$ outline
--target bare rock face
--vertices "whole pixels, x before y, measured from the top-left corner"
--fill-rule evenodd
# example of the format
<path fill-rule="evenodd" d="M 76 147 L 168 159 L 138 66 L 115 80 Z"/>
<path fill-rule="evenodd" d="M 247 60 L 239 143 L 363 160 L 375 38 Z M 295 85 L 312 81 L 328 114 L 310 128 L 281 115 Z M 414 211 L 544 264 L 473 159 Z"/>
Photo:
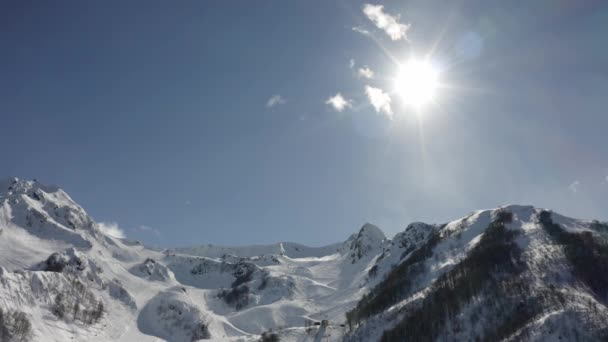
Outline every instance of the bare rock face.
<path fill-rule="evenodd" d="M 166 340 L 177 342 L 188 342 L 211 338 L 206 319 L 204 313 L 192 303 L 192 299 L 188 297 L 186 293 L 179 289 L 173 289 L 168 291 L 162 292 L 150 300 L 143 308 L 138 317 L 138 326 L 141 331 L 150 335 L 156 336 Z"/>
<path fill-rule="evenodd" d="M 152 258 L 147 258 L 140 264 L 133 266 L 130 270 L 131 273 L 139 277 L 153 281 L 158 281 L 165 282 L 176 279 L 175 278 L 174 274 L 163 264 Z"/>
<path fill-rule="evenodd" d="M 352 237 L 349 246 L 351 259 L 353 263 L 365 257 L 375 253 L 381 250 L 386 238 L 383 232 L 376 226 L 369 223 L 365 223 L 357 234 Z"/>

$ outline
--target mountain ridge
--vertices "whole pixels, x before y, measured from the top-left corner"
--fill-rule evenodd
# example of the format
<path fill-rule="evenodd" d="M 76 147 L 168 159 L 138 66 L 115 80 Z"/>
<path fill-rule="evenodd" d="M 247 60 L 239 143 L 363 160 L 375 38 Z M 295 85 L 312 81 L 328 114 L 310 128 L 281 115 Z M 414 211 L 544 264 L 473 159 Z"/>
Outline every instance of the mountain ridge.
<path fill-rule="evenodd" d="M 7 310 L 23 314 L 31 323 L 30 340 L 153 341 L 159 340 L 186 341 L 201 339 L 236 341 L 256 341 L 271 330 L 283 341 L 344 340 L 351 341 L 406 340 L 414 334 L 421 340 L 452 340 L 457 339 L 508 340 L 524 336 L 534 340 L 578 336 L 591 339 L 605 336 L 608 326 L 595 320 L 607 312 L 603 278 L 591 276 L 585 264 L 602 268 L 606 250 L 604 243 L 608 226 L 600 222 L 573 219 L 532 206 L 514 205 L 476 211 L 462 218 L 443 224 L 412 223 L 391 238 L 387 238 L 380 228 L 367 223 L 343 242 L 313 248 L 291 242 L 246 246 L 223 246 L 207 245 L 159 250 L 104 234 L 95 221 L 59 187 L 43 185 L 37 182 L 10 178 L 0 183 L 0 303 Z M 521 292 L 517 294 L 504 290 L 492 293 L 491 288 L 503 289 L 503 273 L 528 282 L 509 283 Z M 470 317 L 482 314 L 510 324 L 470 323 Z M 492 301 L 503 303 L 504 314 L 492 310 Z M 579 255 L 580 246 L 585 246 L 594 252 Z M 526 315 L 508 316 L 519 309 Z M 541 324 L 537 319 L 552 314 Z M 430 325 L 412 323 L 422 319 Z M 520 316 L 526 319 L 521 322 L 512 320 Z M 438 302 L 445 302 L 448 312 Z M 458 292 L 457 300 L 449 299 Z"/>

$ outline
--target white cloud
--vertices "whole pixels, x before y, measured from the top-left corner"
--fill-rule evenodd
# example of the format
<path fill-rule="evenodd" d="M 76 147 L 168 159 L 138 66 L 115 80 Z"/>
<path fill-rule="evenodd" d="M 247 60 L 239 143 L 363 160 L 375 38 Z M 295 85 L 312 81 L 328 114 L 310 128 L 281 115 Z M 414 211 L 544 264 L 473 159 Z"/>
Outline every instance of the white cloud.
<path fill-rule="evenodd" d="M 377 112 L 386 114 L 390 118 L 392 118 L 391 99 L 388 93 L 385 93 L 382 89 L 373 87 L 366 85 L 365 91 L 368 97 L 370 102 L 376 111 Z"/>
<path fill-rule="evenodd" d="M 360 68 L 358 70 L 358 76 L 361 77 L 369 79 L 372 79 L 374 75 L 374 72 L 369 67 L 365 66 L 366 67 Z"/>
<path fill-rule="evenodd" d="M 349 62 L 349 68 L 352 69 L 355 67 L 355 60 L 351 58 Z"/>
<path fill-rule="evenodd" d="M 580 181 L 576 180 L 575 181 L 568 186 L 568 187 L 573 193 L 577 193 L 579 190 L 580 185 Z"/>
<path fill-rule="evenodd" d="M 405 24 L 399 23 L 400 15 L 392 16 L 389 14 L 384 12 L 384 5 L 379 5 L 365 4 L 363 7 L 363 12 L 378 28 L 383 30 L 392 40 L 398 40 L 406 38 L 406 34 L 410 26 L 409 24 Z"/>
<path fill-rule="evenodd" d="M 273 107 L 277 105 L 285 104 L 287 101 L 277 93 L 269 98 L 266 104 L 266 107 L 271 108 L 269 107 Z"/>
<path fill-rule="evenodd" d="M 124 232 L 118 225 L 116 222 L 98 222 L 98 227 L 101 231 L 103 233 L 110 236 L 118 238 L 125 238 L 126 236 Z"/>
<path fill-rule="evenodd" d="M 332 106 L 336 111 L 341 112 L 347 107 L 352 107 L 352 105 L 350 100 L 346 99 L 338 92 L 337 94 L 327 99 L 325 103 Z"/>
<path fill-rule="evenodd" d="M 370 35 L 370 32 L 367 30 L 360 27 L 352 27 L 352 30 L 363 35 L 368 36 Z"/>
<path fill-rule="evenodd" d="M 161 235 L 159 230 L 155 228 L 150 227 L 145 225 L 141 225 L 133 229 L 134 230 L 146 233 L 152 233 L 157 237 Z"/>

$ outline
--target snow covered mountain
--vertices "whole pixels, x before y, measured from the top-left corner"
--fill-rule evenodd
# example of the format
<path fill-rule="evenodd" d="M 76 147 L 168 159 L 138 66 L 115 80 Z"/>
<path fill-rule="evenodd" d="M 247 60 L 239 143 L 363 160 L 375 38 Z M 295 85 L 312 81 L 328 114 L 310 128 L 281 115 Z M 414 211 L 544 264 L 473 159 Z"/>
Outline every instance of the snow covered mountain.
<path fill-rule="evenodd" d="M 0 181 L 0 340 L 67 341 L 192 341 L 196 340 L 231 341 L 338 341 L 535 340 L 608 340 L 608 225 L 595 221 L 574 220 L 533 206 L 510 206 L 477 212 L 445 224 L 412 223 L 389 240 L 377 226 L 366 224 L 344 242 L 322 247 L 310 247 L 286 242 L 263 246 L 228 247 L 205 245 L 159 251 L 147 248 L 140 243 L 105 235 L 96 222 L 60 188 L 12 178 Z"/>

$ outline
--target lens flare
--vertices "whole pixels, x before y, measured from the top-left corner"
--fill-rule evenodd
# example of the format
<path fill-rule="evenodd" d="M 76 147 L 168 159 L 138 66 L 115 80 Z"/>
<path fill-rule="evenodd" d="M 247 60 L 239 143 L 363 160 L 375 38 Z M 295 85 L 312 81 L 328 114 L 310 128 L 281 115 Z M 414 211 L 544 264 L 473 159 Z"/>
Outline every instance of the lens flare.
<path fill-rule="evenodd" d="M 395 91 L 401 98 L 405 104 L 418 108 L 428 104 L 434 99 L 438 86 L 439 76 L 439 72 L 429 61 L 416 59 L 411 59 L 401 66 L 394 83 Z"/>

